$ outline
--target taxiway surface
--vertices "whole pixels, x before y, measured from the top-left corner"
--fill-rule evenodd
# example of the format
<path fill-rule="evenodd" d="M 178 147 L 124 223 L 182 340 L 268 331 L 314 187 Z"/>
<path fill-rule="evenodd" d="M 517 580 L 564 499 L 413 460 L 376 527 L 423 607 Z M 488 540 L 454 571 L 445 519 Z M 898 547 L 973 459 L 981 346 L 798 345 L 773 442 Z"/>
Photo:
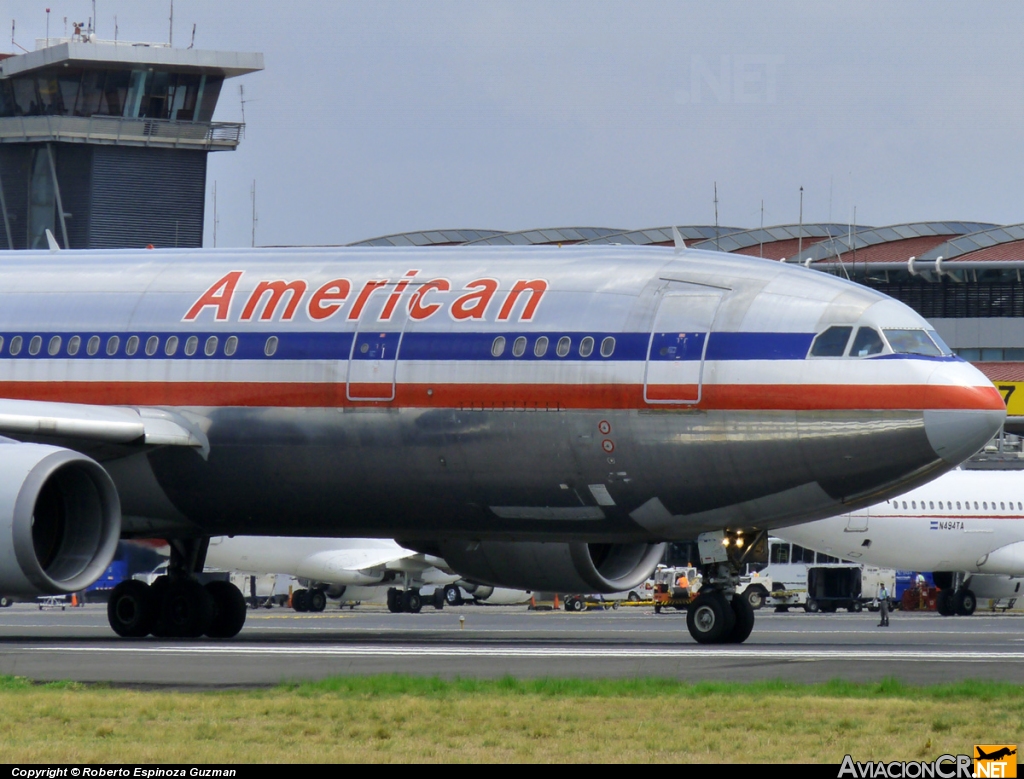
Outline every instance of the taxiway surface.
<path fill-rule="evenodd" d="M 932 613 L 895 613 L 890 628 L 877 627 L 877 614 L 779 614 L 759 610 L 754 632 L 743 646 L 699 646 L 688 636 L 683 613 L 655 614 L 647 607 L 581 613 L 529 611 L 524 607 L 468 607 L 396 615 L 374 607 L 302 615 L 282 609 L 251 611 L 243 633 L 230 641 L 118 640 L 107 627 L 104 604 L 44 612 L 27 603 L 0 610 L 0 673 L 44 680 L 102 681 L 121 684 L 224 687 L 262 685 L 340 675 L 401 672 L 449 677 L 651 677 L 745 681 L 768 679 L 820 682 L 836 678 L 858 681 L 895 677 L 916 685 L 971 678 L 1024 683 L 1024 614 L 977 614 L 971 617 L 944 618 Z"/>

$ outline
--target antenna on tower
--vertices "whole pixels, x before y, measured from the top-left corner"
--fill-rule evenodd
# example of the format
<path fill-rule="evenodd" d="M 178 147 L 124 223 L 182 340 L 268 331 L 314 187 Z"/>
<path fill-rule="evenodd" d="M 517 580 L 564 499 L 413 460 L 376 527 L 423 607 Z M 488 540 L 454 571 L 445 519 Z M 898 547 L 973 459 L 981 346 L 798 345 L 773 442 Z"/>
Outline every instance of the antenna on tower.
<path fill-rule="evenodd" d="M 95 0 L 92 0 L 92 18 L 90 21 L 90 33 L 96 34 L 97 22 L 96 8 L 96 4 Z"/>
<path fill-rule="evenodd" d="M 173 47 L 173 7 L 174 5 L 173 0 L 171 0 L 170 5 L 169 28 L 169 45 Z"/>
<path fill-rule="evenodd" d="M 244 94 L 244 85 L 239 83 L 239 90 L 241 110 L 242 119 L 242 123 L 245 124 L 245 106 L 246 102 Z"/>
<path fill-rule="evenodd" d="M 192 49 L 194 46 L 196 31 L 196 23 L 193 24 L 190 46 L 187 48 Z"/>
<path fill-rule="evenodd" d="M 715 232 L 716 250 L 720 252 L 719 235 L 718 208 L 717 186 L 717 182 L 714 182 L 714 199 L 715 225 Z"/>

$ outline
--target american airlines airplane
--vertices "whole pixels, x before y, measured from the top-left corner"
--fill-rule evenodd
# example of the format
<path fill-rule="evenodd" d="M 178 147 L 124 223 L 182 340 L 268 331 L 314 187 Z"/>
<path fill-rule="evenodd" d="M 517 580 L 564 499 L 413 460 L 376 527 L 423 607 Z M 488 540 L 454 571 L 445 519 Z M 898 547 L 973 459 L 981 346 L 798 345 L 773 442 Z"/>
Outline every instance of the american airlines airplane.
<path fill-rule="evenodd" d="M 825 553 L 882 567 L 931 572 L 940 591 L 937 611 L 944 615 L 973 613 L 979 598 L 1019 597 L 1021 581 L 1013 579 L 1024 576 L 1024 471 L 955 470 L 903 495 L 860 510 L 832 518 L 774 531 L 781 538 Z"/>
<path fill-rule="evenodd" d="M 743 642 L 753 628 L 753 612 L 734 593 L 740 566 L 766 550 L 765 531 L 876 503 L 936 477 L 982 447 L 1006 417 L 1002 398 L 983 374 L 951 354 L 924 319 L 895 300 L 835 277 L 773 261 L 687 249 L 612 247 L 497 247 L 13 252 L 0 254 L 0 433 L 9 438 L 0 448 L 0 592 L 29 595 L 78 591 L 104 571 L 119 537 L 165 537 L 171 545 L 169 573 L 151 586 L 126 581 L 113 592 L 107 612 L 112 627 L 120 636 L 232 637 L 245 623 L 244 603 L 236 588 L 198 585 L 208 541 L 214 535 L 384 537 L 440 558 L 471 580 L 511 588 L 567 592 L 618 592 L 639 584 L 654 570 L 668 540 L 699 536 L 705 585 L 686 618 L 691 635 L 702 643 Z"/>

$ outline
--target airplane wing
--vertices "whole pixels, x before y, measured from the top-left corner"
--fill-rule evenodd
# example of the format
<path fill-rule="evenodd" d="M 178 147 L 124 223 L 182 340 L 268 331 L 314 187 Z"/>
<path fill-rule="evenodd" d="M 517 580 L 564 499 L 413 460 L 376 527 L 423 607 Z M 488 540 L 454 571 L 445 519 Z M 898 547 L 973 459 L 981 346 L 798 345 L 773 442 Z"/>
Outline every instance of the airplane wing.
<path fill-rule="evenodd" d="M 113 407 L 46 401 L 0 399 L 0 435 L 55 438 L 76 441 L 109 444 L 139 444 L 155 446 L 187 446 L 206 451 L 209 445 L 206 436 L 199 427 L 180 414 L 162 409 L 143 407 Z"/>

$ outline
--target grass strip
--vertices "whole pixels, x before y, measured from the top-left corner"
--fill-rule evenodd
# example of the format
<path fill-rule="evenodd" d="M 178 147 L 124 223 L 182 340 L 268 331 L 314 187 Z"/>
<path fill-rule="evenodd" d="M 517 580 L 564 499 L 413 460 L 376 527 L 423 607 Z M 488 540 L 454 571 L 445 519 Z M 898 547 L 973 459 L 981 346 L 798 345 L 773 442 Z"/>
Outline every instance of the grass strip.
<path fill-rule="evenodd" d="M 13 677 L 0 677 L 0 761 L 15 762 L 463 762 L 839 762 L 847 752 L 859 760 L 930 760 L 943 753 L 968 753 L 974 743 L 1018 743 L 1024 740 L 1024 687 L 996 682 L 965 682 L 917 687 L 889 679 L 874 684 L 839 681 L 809 685 L 783 681 L 691 683 L 658 679 L 589 680 L 573 679 L 454 679 L 387 675 L 366 677 L 338 677 L 315 682 L 289 683 L 268 689 L 191 692 L 133 690 L 68 682 L 39 684 Z"/>

